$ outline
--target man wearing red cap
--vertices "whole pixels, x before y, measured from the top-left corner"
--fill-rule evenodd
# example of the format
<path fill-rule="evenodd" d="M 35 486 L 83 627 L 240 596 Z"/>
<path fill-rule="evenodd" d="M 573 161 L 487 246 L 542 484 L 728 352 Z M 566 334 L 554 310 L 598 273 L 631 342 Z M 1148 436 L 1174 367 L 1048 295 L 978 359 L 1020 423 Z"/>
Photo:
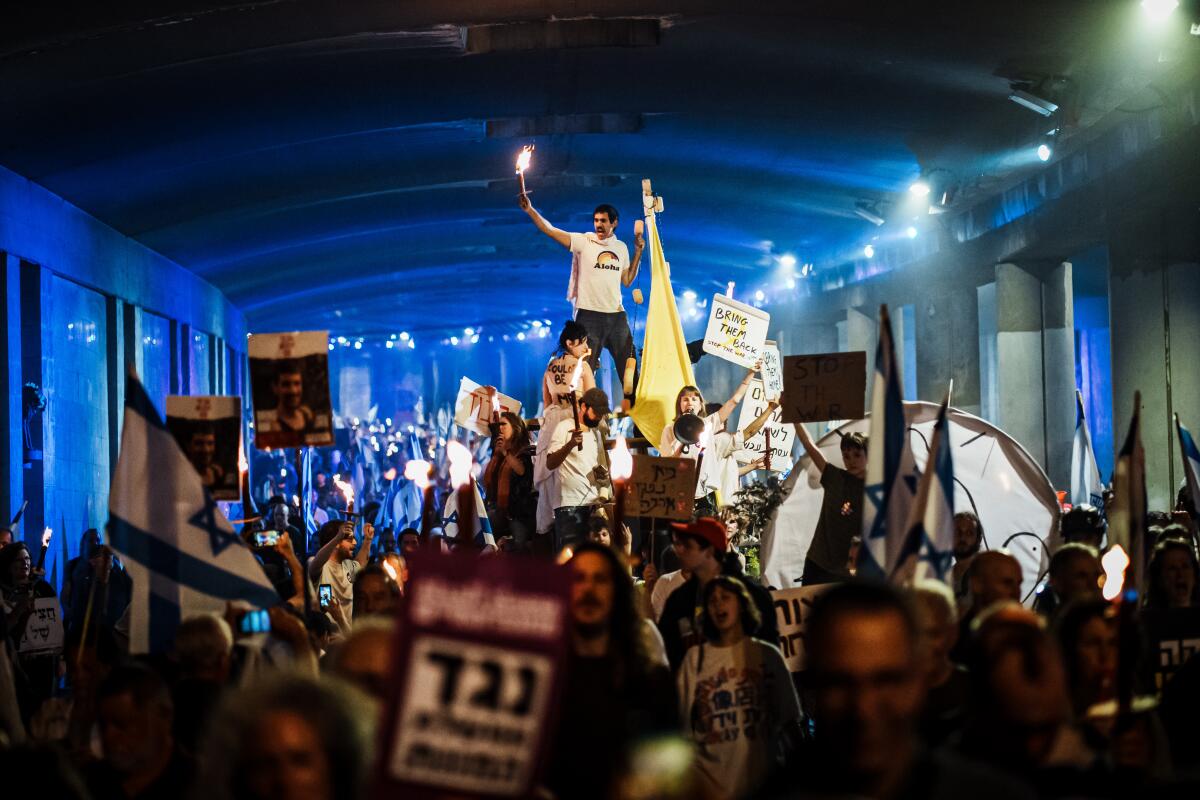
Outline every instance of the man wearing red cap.
<path fill-rule="evenodd" d="M 762 617 L 762 625 L 751 635 L 769 642 L 777 641 L 778 632 L 772 598 L 766 589 L 740 573 L 736 558 L 727 558 L 728 545 L 726 525 L 714 517 L 701 517 L 689 523 L 672 523 L 672 536 L 681 569 L 691 573 L 691 578 L 668 597 L 658 624 L 663 637 L 672 671 L 677 671 L 688 648 L 704 639 L 700 621 L 703 610 L 701 598 L 703 588 L 711 579 L 721 574 L 731 574 L 738 578 L 749 590 Z"/>

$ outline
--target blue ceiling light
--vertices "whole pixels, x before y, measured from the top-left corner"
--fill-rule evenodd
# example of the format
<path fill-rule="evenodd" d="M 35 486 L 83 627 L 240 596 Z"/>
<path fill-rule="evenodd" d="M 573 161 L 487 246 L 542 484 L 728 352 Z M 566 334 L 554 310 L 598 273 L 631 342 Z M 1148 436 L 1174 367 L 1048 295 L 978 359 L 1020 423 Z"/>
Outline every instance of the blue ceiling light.
<path fill-rule="evenodd" d="M 915 226 L 909 225 L 905 230 L 905 236 L 910 239 L 915 239 L 918 235 L 919 231 Z"/>
<path fill-rule="evenodd" d="M 863 255 L 869 259 L 874 257 L 875 253 L 875 249 L 872 244 L 867 244 L 863 249 Z"/>
<path fill-rule="evenodd" d="M 926 197 L 930 194 L 931 188 L 928 182 L 922 179 L 918 179 L 909 185 L 909 191 L 913 196 L 922 198 Z"/>
<path fill-rule="evenodd" d="M 1038 159 L 1043 162 L 1047 162 L 1051 158 L 1053 151 L 1049 144 L 1043 143 L 1037 147 L 1036 152 Z"/>

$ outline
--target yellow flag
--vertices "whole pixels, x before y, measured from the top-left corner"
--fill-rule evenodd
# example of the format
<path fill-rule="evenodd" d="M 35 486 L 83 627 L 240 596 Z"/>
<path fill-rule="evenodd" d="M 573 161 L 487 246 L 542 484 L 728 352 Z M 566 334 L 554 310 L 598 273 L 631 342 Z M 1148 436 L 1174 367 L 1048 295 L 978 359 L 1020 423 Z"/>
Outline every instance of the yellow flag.
<path fill-rule="evenodd" d="M 664 428 L 675 419 L 674 401 L 682 386 L 695 383 L 692 368 L 654 214 L 646 215 L 651 267 L 651 287 L 645 327 L 640 375 L 631 415 L 639 431 L 653 446 L 657 446 Z"/>

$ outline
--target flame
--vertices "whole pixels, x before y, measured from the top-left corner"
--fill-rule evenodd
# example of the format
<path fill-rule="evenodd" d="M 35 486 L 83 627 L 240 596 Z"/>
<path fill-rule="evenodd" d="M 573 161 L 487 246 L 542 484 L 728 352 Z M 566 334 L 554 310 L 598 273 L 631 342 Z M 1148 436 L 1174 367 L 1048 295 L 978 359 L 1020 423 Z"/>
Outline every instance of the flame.
<path fill-rule="evenodd" d="M 730 280 L 727 284 L 726 296 L 733 300 L 734 294 L 735 282 Z"/>
<path fill-rule="evenodd" d="M 354 490 L 352 486 L 341 479 L 340 475 L 334 475 L 333 480 L 334 485 L 341 493 L 345 499 L 349 508 L 353 507 L 354 495 Z"/>
<path fill-rule="evenodd" d="M 565 564 L 573 558 L 573 549 L 569 546 L 565 546 L 559 553 L 556 560 L 559 565 Z"/>
<path fill-rule="evenodd" d="M 497 394 L 493 393 L 491 397 L 493 412 L 495 416 L 499 416 L 501 412 L 501 405 Z"/>
<path fill-rule="evenodd" d="M 578 390 L 581 377 L 582 366 L 584 362 L 582 358 L 578 358 L 574 368 L 569 386 L 569 391 L 574 393 Z"/>
<path fill-rule="evenodd" d="M 621 481 L 626 480 L 631 476 L 633 468 L 633 460 L 624 436 L 618 436 L 609 456 L 611 478 L 615 481 Z"/>
<path fill-rule="evenodd" d="M 532 152 L 534 151 L 535 145 L 524 145 L 516 160 L 515 170 L 517 174 L 523 174 L 530 166 Z"/>
<path fill-rule="evenodd" d="M 384 474 L 384 478 L 389 481 L 394 480 L 397 475 L 397 471 L 394 467 L 390 467 Z"/>
<path fill-rule="evenodd" d="M 53 534 L 53 529 L 47 526 L 44 530 L 41 542 L 41 546 L 44 548 L 48 548 Z"/>
<path fill-rule="evenodd" d="M 239 447 L 238 458 L 238 463 L 239 475 L 244 476 L 248 471 L 248 461 L 243 448 Z"/>
<path fill-rule="evenodd" d="M 404 475 L 406 479 L 413 481 L 423 492 L 430 484 L 429 476 L 430 468 L 430 464 L 423 460 L 411 460 L 406 463 Z"/>
<path fill-rule="evenodd" d="M 384 570 L 393 581 L 398 582 L 398 579 L 396 571 L 389 561 L 385 560 L 382 563 Z"/>
<path fill-rule="evenodd" d="M 1120 596 L 1124 583 L 1125 569 L 1130 563 L 1129 557 L 1120 545 L 1113 545 L 1100 560 L 1104 571 L 1104 581 L 1102 585 L 1102 594 L 1105 600 L 1113 600 Z"/>
<path fill-rule="evenodd" d="M 468 483 L 471 479 L 472 457 L 469 449 L 456 439 L 447 443 L 446 450 L 449 466 L 451 484 L 456 489 L 460 488 Z"/>

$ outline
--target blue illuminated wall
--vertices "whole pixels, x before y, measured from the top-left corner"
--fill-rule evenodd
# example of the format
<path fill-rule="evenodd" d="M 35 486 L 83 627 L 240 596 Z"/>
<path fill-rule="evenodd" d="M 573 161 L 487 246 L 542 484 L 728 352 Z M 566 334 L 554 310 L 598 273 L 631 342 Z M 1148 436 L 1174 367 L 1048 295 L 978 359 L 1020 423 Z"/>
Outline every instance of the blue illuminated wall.
<path fill-rule="evenodd" d="M 238 385 L 244 364 L 245 319 L 219 291 L 182 267 L 113 230 L 30 181 L 0 167 L 0 301 L 7 323 L 0 339 L 0 384 L 5 402 L 0 403 L 0 476 L 0 516 L 7 522 L 26 499 L 30 502 L 18 535 L 36 549 L 44 525 L 56 529 L 55 545 L 47 559 L 49 577 L 58 582 L 65 560 L 78 554 L 80 534 L 86 527 L 103 527 L 107 517 L 111 475 L 117 459 L 124 400 L 126 365 L 133 365 L 161 413 L 168 392 L 207 393 Z M 30 424 L 28 442 L 22 432 L 22 388 L 27 382 L 40 386 L 46 398 L 46 410 Z"/>

